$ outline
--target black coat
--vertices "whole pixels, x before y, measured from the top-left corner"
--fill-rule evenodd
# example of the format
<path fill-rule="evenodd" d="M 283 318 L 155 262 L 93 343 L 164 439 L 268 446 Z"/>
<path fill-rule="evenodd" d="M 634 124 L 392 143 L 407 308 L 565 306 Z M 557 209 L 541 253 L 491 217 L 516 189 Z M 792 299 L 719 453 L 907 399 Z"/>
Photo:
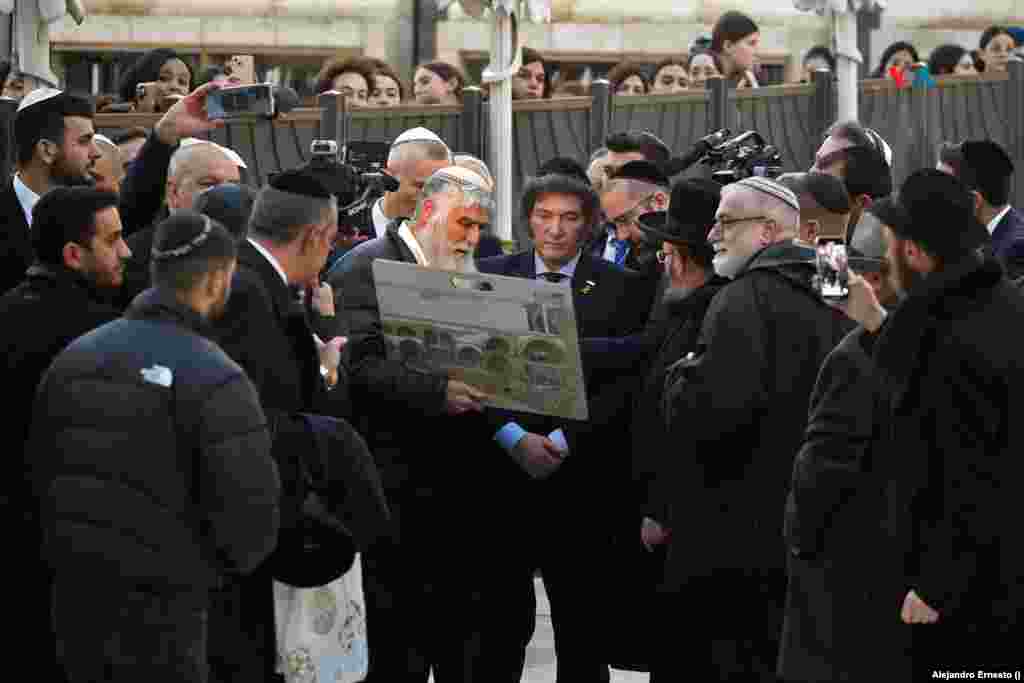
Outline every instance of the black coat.
<path fill-rule="evenodd" d="M 136 158 L 130 165 L 123 183 L 119 199 L 119 211 L 125 235 L 128 236 L 144 228 L 152 226 L 167 214 L 163 208 L 170 160 L 179 145 L 169 146 L 161 142 L 154 131 L 149 137 Z M 148 264 L 149 256 L 147 252 L 144 257 Z"/>
<path fill-rule="evenodd" d="M 971 257 L 928 276 L 886 321 L 874 349 L 874 358 L 885 401 L 884 452 L 893 456 L 883 460 L 889 481 L 887 529 L 906 550 L 907 584 L 948 623 L 965 631 L 965 654 L 990 637 L 1003 642 L 1019 631 L 1024 607 L 1024 554 L 1019 536 L 1019 483 L 1024 475 L 1020 457 L 1024 444 L 1019 408 L 1024 404 L 1024 298 L 1004 277 L 998 262 Z"/>
<path fill-rule="evenodd" d="M 204 605 L 223 572 L 250 572 L 273 548 L 277 540 L 279 479 L 270 451 L 269 432 L 254 389 L 242 369 L 208 338 L 205 320 L 161 290 L 150 290 L 135 302 L 124 317 L 78 338 L 58 356 L 40 383 L 28 453 L 43 509 L 44 548 L 59 581 L 64 573 L 78 581 L 116 582 L 118 588 L 178 594 Z"/>
<path fill-rule="evenodd" d="M 1011 208 L 996 226 L 991 238 L 991 252 L 1003 265 L 1010 278 L 1017 278 L 1024 274 L 1024 217 L 1015 208 Z"/>
<path fill-rule="evenodd" d="M 824 361 L 813 391 L 804 443 L 794 462 L 792 489 L 788 498 L 785 523 L 786 540 L 790 550 L 787 600 L 778 672 L 785 680 L 872 681 L 883 668 L 894 681 L 909 678 L 904 653 L 909 644 L 909 630 L 898 620 L 905 588 L 899 550 L 883 530 L 886 479 L 885 454 L 876 438 L 878 387 L 863 328 L 848 335 Z"/>
<path fill-rule="evenodd" d="M 35 259 L 31 241 L 29 227 L 24 211 L 15 192 L 12 179 L 7 181 L 0 192 L 0 294 L 4 293 L 24 280 L 26 272 Z"/>
<path fill-rule="evenodd" d="M 717 567 L 783 572 L 785 554 L 781 523 L 795 455 L 802 441 L 810 395 L 823 359 L 852 327 L 847 319 L 824 303 L 810 286 L 815 270 L 811 253 L 786 241 L 769 247 L 756 254 L 749 266 L 715 296 L 704 318 L 697 353 L 701 361 L 666 387 L 665 403 L 670 443 L 685 445 L 664 461 L 660 473 L 674 490 L 669 526 L 674 530 L 667 568 L 668 586 L 681 584 L 689 576 L 711 575 Z"/>

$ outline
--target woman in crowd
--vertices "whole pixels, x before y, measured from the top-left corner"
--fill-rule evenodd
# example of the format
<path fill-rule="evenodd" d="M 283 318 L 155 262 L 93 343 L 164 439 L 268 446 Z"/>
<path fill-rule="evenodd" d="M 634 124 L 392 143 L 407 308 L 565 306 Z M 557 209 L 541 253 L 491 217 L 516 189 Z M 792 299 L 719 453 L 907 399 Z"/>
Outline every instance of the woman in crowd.
<path fill-rule="evenodd" d="M 653 80 L 651 84 L 651 94 L 670 94 L 686 90 L 689 86 L 688 66 L 686 60 L 680 57 L 669 57 L 664 59 L 656 65 Z"/>
<path fill-rule="evenodd" d="M 977 71 L 975 67 L 974 60 L 970 52 L 961 46 L 953 44 L 944 44 L 932 50 L 928 62 L 929 72 L 933 75 L 976 75 Z"/>
<path fill-rule="evenodd" d="M 513 99 L 536 99 L 547 98 L 551 96 L 551 80 L 549 76 L 546 63 L 541 54 L 535 50 L 528 47 L 522 47 L 522 65 L 517 73 L 513 78 Z"/>
<path fill-rule="evenodd" d="M 830 49 L 820 44 L 809 49 L 803 58 L 802 67 L 802 77 L 801 82 L 811 82 L 815 71 L 824 69 L 834 73 L 836 69 L 836 60 Z"/>
<path fill-rule="evenodd" d="M 917 50 L 912 44 L 904 41 L 897 41 L 888 46 L 884 52 L 878 66 L 873 74 L 873 78 L 884 78 L 893 79 L 893 70 L 904 72 L 920 60 Z"/>
<path fill-rule="evenodd" d="M 382 60 L 371 58 L 367 58 L 373 69 L 374 83 L 368 101 L 368 106 L 380 108 L 399 106 L 406 98 L 405 89 L 399 76 L 391 66 Z"/>
<path fill-rule="evenodd" d="M 984 72 L 1001 72 L 1006 70 L 1014 49 L 1017 47 L 1015 39 L 1006 27 L 1000 26 L 991 26 L 983 32 L 979 41 L 980 55 L 984 63 Z"/>
<path fill-rule="evenodd" d="M 126 71 L 119 84 L 118 93 L 123 103 L 131 103 L 134 111 L 151 113 L 166 111 L 173 102 L 188 95 L 193 90 L 193 71 L 189 64 L 173 50 L 160 48 L 145 53 Z"/>
<path fill-rule="evenodd" d="M 711 51 L 719 56 L 722 76 L 737 83 L 737 87 L 744 85 L 758 88 L 758 83 L 753 72 L 760 43 L 760 33 L 757 24 L 748 16 L 736 11 L 730 11 L 723 14 L 715 24 L 712 34 Z"/>
<path fill-rule="evenodd" d="M 420 65 L 415 72 L 413 82 L 414 101 L 419 104 L 429 104 L 456 105 L 461 102 L 463 89 L 466 83 L 464 75 L 454 66 L 445 62 L 437 61 Z"/>
<path fill-rule="evenodd" d="M 689 82 L 689 88 L 702 89 L 706 87 L 706 81 L 710 78 L 723 77 L 722 63 L 717 54 L 705 49 L 696 49 L 690 58 L 688 66 Z"/>
<path fill-rule="evenodd" d="M 632 96 L 648 94 L 649 86 L 642 68 L 638 64 L 623 60 L 609 71 L 607 75 L 611 90 L 617 96 Z"/>
<path fill-rule="evenodd" d="M 331 91 L 339 92 L 345 97 L 347 107 L 363 107 L 368 106 L 370 96 L 375 85 L 374 69 L 371 63 L 364 58 L 352 58 L 340 59 L 336 58 L 326 61 L 316 79 L 316 92 L 320 94 Z"/>

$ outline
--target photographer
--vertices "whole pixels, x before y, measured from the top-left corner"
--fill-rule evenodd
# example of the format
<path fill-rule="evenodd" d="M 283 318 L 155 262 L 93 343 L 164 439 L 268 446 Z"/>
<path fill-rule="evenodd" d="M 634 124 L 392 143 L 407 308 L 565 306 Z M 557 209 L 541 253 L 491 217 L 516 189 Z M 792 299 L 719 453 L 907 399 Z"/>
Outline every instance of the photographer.
<path fill-rule="evenodd" d="M 414 128 L 405 131 L 395 139 L 390 148 L 385 171 L 400 182 L 398 190 L 384 193 L 378 200 L 353 219 L 351 227 L 355 232 L 354 236 L 342 238 L 339 242 L 339 248 L 342 252 L 349 251 L 354 245 L 369 239 L 382 237 L 392 223 L 412 217 L 415 211 L 417 196 L 427 179 L 436 171 L 453 164 L 452 154 L 447 145 L 433 132 L 424 128 Z"/>
<path fill-rule="evenodd" d="M 710 237 L 716 273 L 733 280 L 714 297 L 704 318 L 695 356 L 672 369 L 666 379 L 664 410 L 670 442 L 687 445 L 677 457 L 662 462 L 657 475 L 673 493 L 669 523 L 674 537 L 687 542 L 670 544 L 666 568 L 666 589 L 677 593 L 702 631 L 689 650 L 706 658 L 678 660 L 679 670 L 666 673 L 665 682 L 687 677 L 714 681 L 746 676 L 756 680 L 775 669 L 786 587 L 781 517 L 793 459 L 802 438 L 809 396 L 821 362 L 853 325 L 824 302 L 813 286 L 814 265 L 805 258 L 806 250 L 793 244 L 799 225 L 799 202 L 792 192 L 774 181 L 753 177 L 724 186 Z M 741 620 L 722 608 L 722 596 L 746 608 Z"/>

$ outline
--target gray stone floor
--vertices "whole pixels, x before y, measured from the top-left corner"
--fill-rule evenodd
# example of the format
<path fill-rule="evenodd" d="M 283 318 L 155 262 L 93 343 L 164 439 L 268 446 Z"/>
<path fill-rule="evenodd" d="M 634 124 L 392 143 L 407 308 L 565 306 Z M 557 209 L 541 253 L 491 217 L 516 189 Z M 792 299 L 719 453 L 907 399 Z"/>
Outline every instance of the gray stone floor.
<path fill-rule="evenodd" d="M 537 619 L 535 633 L 527 651 L 526 664 L 522 683 L 554 683 L 556 671 L 556 659 L 554 649 L 554 641 L 548 600 L 542 583 L 539 579 L 535 582 L 537 599 Z M 649 674 L 612 670 L 611 683 L 649 683 Z"/>

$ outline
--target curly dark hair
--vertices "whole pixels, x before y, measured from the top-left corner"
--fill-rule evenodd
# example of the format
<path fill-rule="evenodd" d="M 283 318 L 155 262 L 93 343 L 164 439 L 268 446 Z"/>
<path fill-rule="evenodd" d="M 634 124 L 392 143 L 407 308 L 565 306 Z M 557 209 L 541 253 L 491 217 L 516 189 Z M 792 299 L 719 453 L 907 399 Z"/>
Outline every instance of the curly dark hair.
<path fill-rule="evenodd" d="M 375 70 L 373 60 L 363 57 L 350 57 L 348 58 L 332 58 L 325 62 L 316 78 L 316 93 L 320 94 L 332 90 L 334 81 L 337 77 L 345 73 L 357 73 L 365 79 L 369 91 L 373 90 L 375 86 L 374 74 Z"/>
<path fill-rule="evenodd" d="M 461 101 L 463 90 L 467 83 L 464 74 L 456 67 L 449 63 L 441 61 L 436 61 L 422 64 L 416 67 L 428 70 L 436 74 L 443 80 L 447 82 L 454 78 L 458 82 L 454 91 L 455 96 Z"/>
<path fill-rule="evenodd" d="M 159 81 L 160 69 L 166 62 L 176 59 L 182 61 L 189 70 L 189 92 L 193 91 L 195 80 L 195 72 L 194 65 L 187 59 L 172 49 L 158 48 L 145 53 L 131 65 L 121 78 L 118 88 L 118 94 L 123 102 L 133 102 L 136 97 L 136 86 L 140 83 Z"/>
<path fill-rule="evenodd" d="M 884 78 L 886 66 L 891 57 L 897 53 L 903 51 L 908 52 L 911 56 L 914 63 L 920 62 L 919 53 L 914 46 L 908 42 L 902 41 L 897 41 L 888 46 L 882 55 L 879 63 L 873 75 L 874 78 Z"/>
<path fill-rule="evenodd" d="M 759 32 L 759 27 L 749 16 L 737 11 L 728 11 L 723 14 L 714 25 L 710 49 L 716 52 L 722 52 L 726 41 L 733 43 L 737 42 L 749 35 Z"/>
<path fill-rule="evenodd" d="M 369 58 L 374 65 L 374 72 L 375 76 L 378 74 L 390 78 L 395 81 L 398 86 L 399 91 L 399 95 L 401 102 L 406 102 L 406 85 L 393 68 L 387 63 L 382 60 L 373 58 Z"/>
<path fill-rule="evenodd" d="M 608 72 L 607 77 L 610 83 L 612 92 L 615 93 L 618 89 L 619 85 L 632 76 L 636 76 L 640 78 L 643 83 L 645 95 L 650 89 L 650 83 L 644 70 L 639 64 L 628 61 L 624 61 L 619 63 Z"/>

